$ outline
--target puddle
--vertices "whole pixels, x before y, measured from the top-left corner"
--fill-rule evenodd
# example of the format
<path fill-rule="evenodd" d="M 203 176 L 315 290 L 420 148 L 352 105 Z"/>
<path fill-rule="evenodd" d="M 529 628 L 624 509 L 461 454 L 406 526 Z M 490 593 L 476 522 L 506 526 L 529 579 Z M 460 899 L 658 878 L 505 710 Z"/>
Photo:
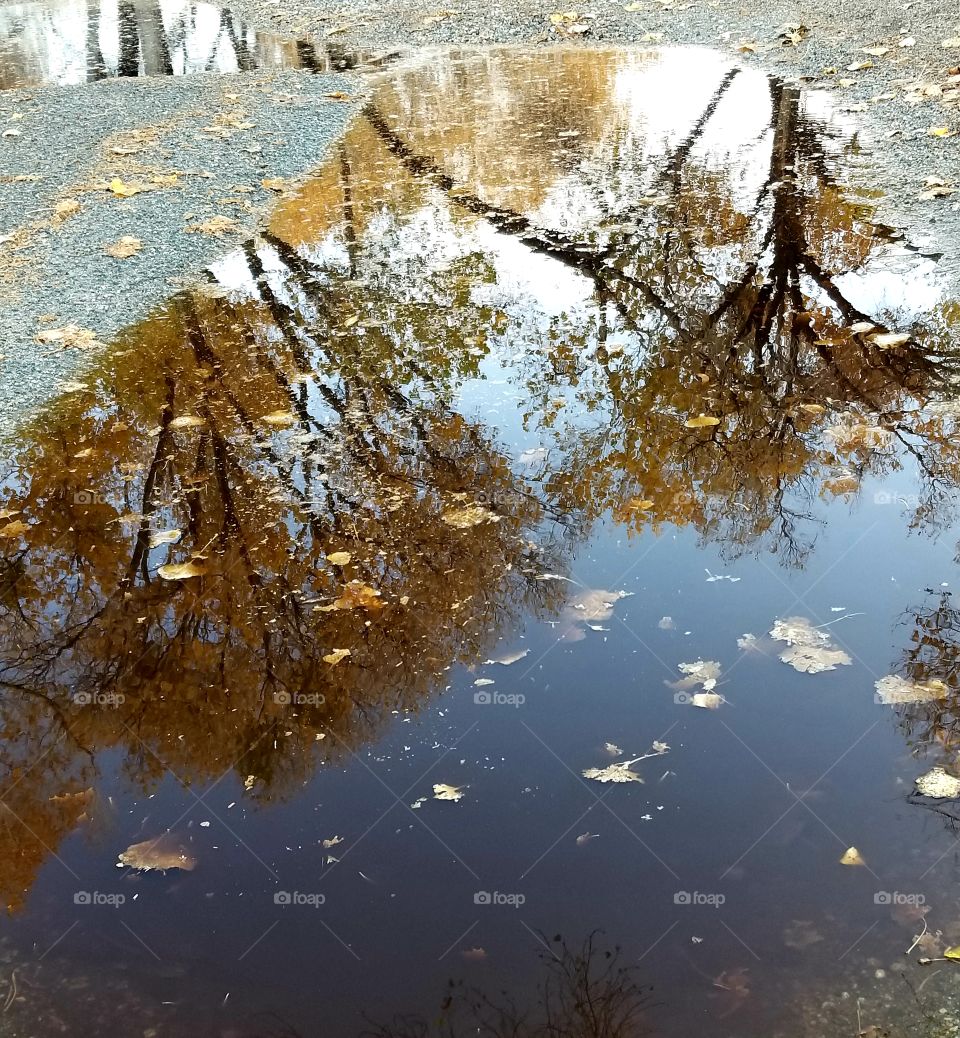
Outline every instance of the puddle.
<path fill-rule="evenodd" d="M 207 283 L 135 326 L 7 452 L 2 488 L 3 802 L 0 890 L 9 908 L 6 957 L 28 985 L 8 998 L 12 1024 L 45 1033 L 35 995 L 51 965 L 74 983 L 43 998 L 68 1023 L 87 1005 L 71 989 L 109 990 L 101 1015 L 163 1022 L 164 1032 L 429 1034 L 439 1011 L 467 1027 L 514 1034 L 501 990 L 534 1020 L 572 1012 L 571 1033 L 755 1036 L 849 1033 L 872 1025 L 911 1035 L 955 993 L 957 972 L 916 965 L 960 940 L 951 803 L 911 795 L 916 778 L 937 763 L 954 769 L 958 617 L 950 595 L 956 564 L 958 307 L 934 262 L 873 221 L 871 200 L 846 186 L 852 169 L 865 161 L 855 124 L 826 101 L 707 52 L 566 50 L 427 53 L 384 82 L 326 166 L 278 207 L 266 233 L 212 266 Z M 621 1028 L 594 1032 L 574 1012 L 584 988 L 623 1014 Z M 168 871 L 121 869 L 160 836 Z M 874 683 L 893 674 L 900 699 L 887 706 Z"/>
<path fill-rule="evenodd" d="M 206 3 L 189 3 L 182 0 L 105 0 L 101 3 L 78 0 L 56 0 L 52 2 L 0 5 L 0 90 L 50 84 L 66 86 L 119 77 L 182 75 L 203 72 L 228 73 L 263 68 L 302 68 L 314 71 L 339 71 L 353 66 L 355 60 L 335 46 L 319 49 L 310 44 L 253 30 L 228 11 Z"/>

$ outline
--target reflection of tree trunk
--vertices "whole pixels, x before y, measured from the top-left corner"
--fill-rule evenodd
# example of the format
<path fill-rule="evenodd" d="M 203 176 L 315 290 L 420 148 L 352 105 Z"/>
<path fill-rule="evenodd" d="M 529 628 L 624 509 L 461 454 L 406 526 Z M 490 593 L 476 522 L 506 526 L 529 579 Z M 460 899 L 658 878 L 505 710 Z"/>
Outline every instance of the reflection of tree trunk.
<path fill-rule="evenodd" d="M 133 0 L 136 29 L 139 36 L 144 70 L 144 75 L 173 75 L 173 70 L 171 57 L 158 0 Z"/>
<path fill-rule="evenodd" d="M 106 78 L 107 72 L 99 41 L 99 29 L 101 14 L 101 9 L 98 3 L 90 4 L 89 2 L 86 6 L 87 27 L 86 42 L 87 57 L 86 55 L 87 82 L 93 82 Z"/>

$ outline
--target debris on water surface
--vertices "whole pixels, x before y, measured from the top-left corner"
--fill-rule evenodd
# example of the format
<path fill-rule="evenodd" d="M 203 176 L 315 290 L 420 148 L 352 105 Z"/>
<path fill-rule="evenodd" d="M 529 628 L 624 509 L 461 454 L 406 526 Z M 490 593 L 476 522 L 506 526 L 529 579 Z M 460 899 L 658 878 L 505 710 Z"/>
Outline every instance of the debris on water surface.
<path fill-rule="evenodd" d="M 506 666 L 510 665 L 526 657 L 529 653 L 529 649 L 523 649 L 510 653 L 506 653 L 496 657 L 492 657 L 484 661 L 485 664 L 498 664 Z"/>
<path fill-rule="evenodd" d="M 587 832 L 576 837 L 576 842 L 577 846 L 583 846 L 600 835 Z"/>
<path fill-rule="evenodd" d="M 916 779 L 916 790 L 920 795 L 932 798 L 949 799 L 960 797 L 960 779 L 951 775 L 941 767 L 936 767 Z"/>
<path fill-rule="evenodd" d="M 463 788 L 441 783 L 433 784 L 433 791 L 434 799 L 444 801 L 459 802 L 463 797 Z"/>
<path fill-rule="evenodd" d="M 669 684 L 673 688 L 680 691 L 701 686 L 706 692 L 714 689 L 721 672 L 721 664 L 716 661 L 705 661 L 701 659 L 694 662 L 678 664 L 678 668 L 685 677 Z"/>
<path fill-rule="evenodd" d="M 839 859 L 839 863 L 846 866 L 866 866 L 866 862 L 856 847 L 850 846 Z"/>
<path fill-rule="evenodd" d="M 808 619 L 801 617 L 791 617 L 777 620 L 769 634 L 776 640 L 786 642 L 788 647 L 780 653 L 779 658 L 799 672 L 808 673 L 818 673 L 834 670 L 837 665 L 851 665 L 851 659 L 847 653 L 833 645 L 827 633 L 813 626 Z"/>
<path fill-rule="evenodd" d="M 613 763 L 603 768 L 589 768 L 582 771 L 582 777 L 604 783 L 627 783 L 636 782 L 643 783 L 644 779 L 639 774 L 633 770 L 633 766 L 640 761 L 664 754 L 671 748 L 665 743 L 660 741 L 653 741 L 651 752 L 626 761 Z"/>
<path fill-rule="evenodd" d="M 467 529 L 483 524 L 500 522 L 501 517 L 481 505 L 475 504 L 446 510 L 442 515 L 442 521 L 456 529 Z"/>
<path fill-rule="evenodd" d="M 167 832 L 153 839 L 131 845 L 119 855 L 117 866 L 122 867 L 126 866 L 141 871 L 165 871 L 171 869 L 179 869 L 192 872 L 196 865 L 196 859 L 188 853 L 174 834 Z"/>
<path fill-rule="evenodd" d="M 171 581 L 179 581 L 201 576 L 206 573 L 206 567 L 194 560 L 184 563 L 178 563 L 163 565 L 159 567 L 157 572 L 161 578 Z"/>
<path fill-rule="evenodd" d="M 947 697 L 949 689 L 945 683 L 937 679 L 926 682 L 911 682 L 898 675 L 888 675 L 875 681 L 876 700 L 883 705 L 896 705 L 941 700 Z"/>

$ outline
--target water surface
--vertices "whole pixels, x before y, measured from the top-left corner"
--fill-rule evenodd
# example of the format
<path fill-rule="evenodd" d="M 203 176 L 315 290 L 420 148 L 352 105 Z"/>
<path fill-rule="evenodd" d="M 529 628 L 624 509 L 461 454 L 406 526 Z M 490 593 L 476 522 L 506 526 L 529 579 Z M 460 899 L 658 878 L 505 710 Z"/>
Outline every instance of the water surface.
<path fill-rule="evenodd" d="M 2 489 L 3 803 L 0 856 L 10 1021 L 36 1035 L 83 1024 L 120 1034 L 429 1034 L 532 1033 L 547 1012 L 577 1034 L 745 1036 L 851 1034 L 870 1024 L 913 1034 L 955 988 L 952 964 L 917 965 L 960 939 L 953 802 L 916 796 L 913 781 L 937 763 L 953 771 L 959 623 L 953 602 L 959 457 L 955 395 L 958 307 L 936 263 L 875 222 L 871 198 L 849 187 L 851 170 L 867 162 L 855 125 L 822 96 L 741 68 L 707 51 L 506 50 L 424 53 L 384 81 L 335 154 L 279 206 L 265 233 L 212 266 L 207 282 L 133 327 L 6 452 Z M 129 846 L 153 839 L 179 868 L 138 873 L 117 859 Z M 601 1028 L 577 1018 L 584 988 L 620 1022 Z M 914 690 L 897 706 L 879 702 L 874 683 L 893 674 Z M 638 758 L 635 781 L 604 783 L 582 774 Z M 814 644 L 792 655 L 781 620 Z"/>

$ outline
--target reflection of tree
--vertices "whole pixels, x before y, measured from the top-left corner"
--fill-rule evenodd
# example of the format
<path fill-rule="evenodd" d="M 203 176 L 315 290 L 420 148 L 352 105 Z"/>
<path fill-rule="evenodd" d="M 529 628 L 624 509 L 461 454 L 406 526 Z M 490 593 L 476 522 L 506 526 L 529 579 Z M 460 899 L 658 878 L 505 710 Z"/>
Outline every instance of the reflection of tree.
<path fill-rule="evenodd" d="M 652 1006 L 650 989 L 639 985 L 636 968 L 624 965 L 620 949 L 605 950 L 597 945 L 595 934 L 590 936 L 578 947 L 571 947 L 558 936 L 549 942 L 549 953 L 538 952 L 543 974 L 534 1004 L 519 1004 L 504 991 L 493 995 L 480 989 L 451 985 L 437 1020 L 431 1022 L 417 1017 L 400 1016 L 367 1032 L 365 1038 L 454 1038 L 458 1035 L 483 1033 L 499 1038 L 638 1038 L 651 1033 L 649 1016 Z"/>
<path fill-rule="evenodd" d="M 878 243 L 864 210 L 844 198 L 823 155 L 828 136 L 792 89 L 773 83 L 757 128 L 758 174 L 749 190 L 708 159 L 702 139 L 747 75 L 721 72 L 690 127 L 655 155 L 634 120 L 604 106 L 617 78 L 594 51 L 485 60 L 452 78 L 460 103 L 455 131 L 444 137 L 435 120 L 450 99 L 401 78 L 384 86 L 333 157 L 275 215 L 267 232 L 215 267 L 206 290 L 180 294 L 160 315 L 127 331 L 84 390 L 30 430 L 3 493 L 0 535 L 1 765 L 8 773 L 10 819 L 0 884 L 12 904 L 21 899 L 43 857 L 86 812 L 102 751 L 118 750 L 130 781 L 150 788 L 168 769 L 189 784 L 235 771 L 262 801 L 295 789 L 317 762 L 362 746 L 396 710 L 415 709 L 454 662 L 474 663 L 530 607 L 552 615 L 562 606 L 564 583 L 535 578 L 563 567 L 553 530 L 574 541 L 608 510 L 630 529 L 672 521 L 741 551 L 765 542 L 798 563 L 809 549 L 801 527 L 816 493 L 854 493 L 864 475 L 915 459 L 927 492 L 915 523 L 936 524 L 958 471 L 952 416 L 911 410 L 953 376 L 951 366 L 919 329 L 911 344 L 888 351 L 848 325 L 864 317 L 840 286 L 840 274 L 865 267 Z M 455 398 L 464 381 L 479 382 L 496 356 L 504 358 L 526 424 L 542 445 L 529 463 L 511 458 L 487 426 Z M 501 110 L 521 112 L 528 136 L 505 134 L 515 115 L 486 123 L 491 80 L 503 74 L 514 93 L 496 93 Z M 556 313 L 536 295 L 545 271 L 562 274 L 575 302 Z M 164 580 L 159 566 L 192 564 L 188 580 Z M 687 426 L 700 413 L 718 417 L 716 426 Z M 532 172 L 521 190 L 512 182 L 517 168 Z"/>
<path fill-rule="evenodd" d="M 867 210 L 846 198 L 825 155 L 830 132 L 807 111 L 796 88 L 770 81 L 767 123 L 761 134 L 767 169 L 758 186 L 737 199 L 727 178 L 698 152 L 702 137 L 725 105 L 737 73 L 723 73 L 690 130 L 647 171 L 626 148 L 607 148 L 603 177 L 641 183 L 643 190 L 602 211 L 596 225 L 578 234 L 564 229 L 551 208 L 528 198 L 539 219 L 505 205 L 494 161 L 511 170 L 511 145 L 486 141 L 493 154 L 455 176 L 447 170 L 463 168 L 459 139 L 471 128 L 470 114 L 462 117 L 454 141 L 445 144 L 431 123 L 422 129 L 410 112 L 412 90 L 378 98 L 365 112 L 367 123 L 407 173 L 446 195 L 452 208 L 465 211 L 583 277 L 593 293 L 591 320 L 563 315 L 555 320 L 548 347 L 535 356 L 527 374 L 532 413 L 553 426 L 561 462 L 539 474 L 557 511 L 595 516 L 610 507 L 632 527 L 659 520 L 694 524 L 701 533 L 738 551 L 762 542 L 800 564 L 812 544 L 803 529 L 817 492 L 854 494 L 864 476 L 899 464 L 888 444 L 916 462 L 927 490 L 916 521 L 930 526 L 946 485 L 955 485 L 958 459 L 950 445 L 951 421 L 916 421 L 915 404 L 949 385 L 957 366 L 919 332 L 911 344 L 884 350 L 873 337 L 889 330 L 881 316 L 863 313 L 841 286 L 839 275 L 863 267 L 888 234 L 869 223 Z M 572 388 L 585 411 L 604 416 L 591 427 L 550 412 L 560 386 Z M 572 198 L 597 194 L 590 177 L 593 141 L 579 142 L 584 170 L 562 175 L 577 182 Z M 548 103 L 529 124 L 544 137 L 559 126 Z M 721 419 L 713 428 L 687 428 L 686 421 L 702 412 Z M 843 434 L 846 427 L 880 428 L 873 443 Z M 851 332 L 851 324 L 870 321 L 871 331 Z M 492 189 L 479 190 L 489 168 Z"/>

